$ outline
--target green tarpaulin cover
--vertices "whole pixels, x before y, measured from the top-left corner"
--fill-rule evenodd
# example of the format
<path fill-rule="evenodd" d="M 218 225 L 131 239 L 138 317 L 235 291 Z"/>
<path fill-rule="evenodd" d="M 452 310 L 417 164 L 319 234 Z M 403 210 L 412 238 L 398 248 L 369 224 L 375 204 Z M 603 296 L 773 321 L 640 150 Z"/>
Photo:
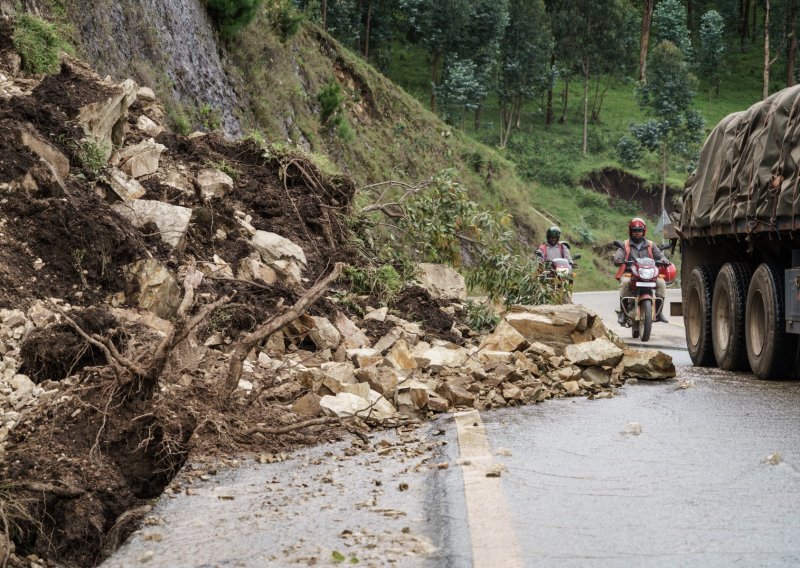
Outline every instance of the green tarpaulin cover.
<path fill-rule="evenodd" d="M 702 149 L 697 169 L 687 180 L 683 197 L 683 209 L 677 232 L 686 237 L 800 228 L 800 85 L 783 90 L 752 106 L 745 111 L 732 114 L 723 119 L 712 131 Z"/>

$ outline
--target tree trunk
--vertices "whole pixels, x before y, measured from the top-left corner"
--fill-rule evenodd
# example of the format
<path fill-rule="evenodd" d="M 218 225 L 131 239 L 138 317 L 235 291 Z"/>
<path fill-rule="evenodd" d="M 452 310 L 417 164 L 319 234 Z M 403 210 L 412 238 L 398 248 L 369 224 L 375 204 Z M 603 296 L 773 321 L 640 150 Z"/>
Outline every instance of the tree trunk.
<path fill-rule="evenodd" d="M 559 120 L 560 123 L 565 123 L 567 118 L 568 103 L 569 89 L 569 81 L 568 77 L 565 81 L 565 85 L 564 90 L 562 94 L 563 105 L 562 114 Z"/>
<path fill-rule="evenodd" d="M 482 104 L 479 104 L 475 110 L 475 115 L 474 126 L 476 131 L 480 130 L 480 129 L 482 125 Z"/>
<path fill-rule="evenodd" d="M 694 29 L 694 4 L 693 0 L 687 0 L 686 4 L 687 10 L 687 27 L 691 35 L 693 35 Z"/>
<path fill-rule="evenodd" d="M 789 0 L 789 41 L 787 45 L 787 54 L 786 52 L 787 65 L 786 86 L 789 87 L 795 85 L 795 71 L 797 48 L 797 0 Z"/>
<path fill-rule="evenodd" d="M 588 57 L 584 57 L 582 64 L 584 77 L 584 90 L 583 94 L 584 98 L 583 134 L 582 145 L 582 152 L 583 156 L 587 156 L 588 152 L 588 116 L 589 112 L 588 105 L 588 94 L 590 74 L 589 60 Z"/>
<path fill-rule="evenodd" d="M 597 110 L 597 116 L 596 120 L 599 121 L 603 102 L 608 90 L 609 90 L 612 80 L 612 78 L 610 77 L 600 96 L 599 102 Z"/>
<path fill-rule="evenodd" d="M 764 56 L 763 79 L 763 85 L 762 98 L 765 99 L 769 96 L 769 71 L 770 65 L 769 30 L 770 0 L 765 0 L 764 39 Z"/>
<path fill-rule="evenodd" d="M 442 56 L 441 52 L 434 52 L 432 61 L 431 76 L 431 111 L 435 113 L 437 105 L 436 94 L 436 87 L 438 83 L 438 70 L 441 63 Z"/>
<path fill-rule="evenodd" d="M 666 183 L 668 167 L 668 146 L 666 142 L 662 142 L 661 171 L 661 203 L 661 211 L 659 211 L 659 216 L 665 208 L 666 194 L 667 185 Z"/>
<path fill-rule="evenodd" d="M 645 81 L 646 71 L 647 54 L 649 47 L 649 38 L 652 18 L 654 0 L 645 0 L 643 11 L 641 32 L 640 45 L 639 72 L 638 81 Z"/>
<path fill-rule="evenodd" d="M 367 5 L 367 9 L 365 29 L 364 57 L 368 62 L 369 58 L 369 50 L 371 27 L 372 1 L 368 0 Z"/>
<path fill-rule="evenodd" d="M 750 35 L 751 39 L 755 40 L 757 32 L 757 20 L 758 2 L 757 0 L 753 0 L 752 7 L 752 26 Z"/>
<path fill-rule="evenodd" d="M 597 109 L 598 102 L 599 96 L 599 89 L 601 78 L 599 74 L 596 80 L 595 90 L 592 103 L 591 114 L 591 119 L 593 123 L 597 121 L 598 114 Z"/>
<path fill-rule="evenodd" d="M 740 28 L 739 32 L 740 36 L 740 43 L 742 48 L 744 47 L 744 43 L 748 36 L 750 7 L 751 0 L 741 0 L 740 11 Z"/>
<path fill-rule="evenodd" d="M 552 124 L 553 118 L 553 84 L 551 83 L 547 90 L 546 113 L 545 122 L 545 126 L 548 127 Z M 555 55 L 553 51 L 550 59 L 551 71 L 555 64 Z"/>
<path fill-rule="evenodd" d="M 328 3 L 327 0 L 322 0 L 321 4 L 322 20 L 323 29 L 327 32 L 327 17 L 328 11 L 327 7 Z"/>

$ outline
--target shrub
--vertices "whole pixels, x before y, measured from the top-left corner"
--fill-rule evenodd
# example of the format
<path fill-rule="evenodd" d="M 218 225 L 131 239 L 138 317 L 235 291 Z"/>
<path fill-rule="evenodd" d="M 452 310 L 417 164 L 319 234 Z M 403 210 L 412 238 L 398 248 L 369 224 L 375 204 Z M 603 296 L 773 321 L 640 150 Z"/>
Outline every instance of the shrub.
<path fill-rule="evenodd" d="M 351 127 L 344 114 L 343 105 L 345 98 L 342 92 L 339 84 L 336 80 L 332 80 L 320 90 L 316 98 L 320 104 L 320 119 L 323 125 L 326 125 L 331 131 L 336 133 L 342 140 L 349 142 L 355 137 Z"/>
<path fill-rule="evenodd" d="M 281 37 L 284 41 L 293 36 L 299 31 L 303 18 L 303 14 L 298 11 L 291 0 L 270 0 L 267 9 L 267 14 L 272 27 Z"/>
<path fill-rule="evenodd" d="M 226 39 L 231 39 L 242 28 L 251 22 L 256 15 L 258 10 L 262 3 L 262 0 L 207 0 L 207 10 L 213 22 L 219 31 L 220 35 Z"/>
<path fill-rule="evenodd" d="M 479 333 L 491 333 L 495 328 L 499 322 L 500 318 L 491 305 L 487 303 L 476 303 L 472 301 L 468 301 L 465 306 L 467 314 L 466 323 L 470 328 Z"/>
<path fill-rule="evenodd" d="M 35 74 L 45 73 L 49 74 L 58 72 L 60 67 L 59 55 L 62 50 L 70 53 L 74 50 L 61 35 L 55 25 L 27 13 L 22 13 L 17 18 L 13 38 L 14 47 L 22 59 L 22 69 L 28 73 Z"/>

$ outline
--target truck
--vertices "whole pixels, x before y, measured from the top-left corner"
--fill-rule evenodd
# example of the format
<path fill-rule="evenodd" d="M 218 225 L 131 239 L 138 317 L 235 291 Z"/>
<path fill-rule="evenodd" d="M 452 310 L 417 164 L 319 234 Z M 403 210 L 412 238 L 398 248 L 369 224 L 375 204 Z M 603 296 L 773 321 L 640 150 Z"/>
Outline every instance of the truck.
<path fill-rule="evenodd" d="M 798 352 L 800 328 L 800 85 L 781 90 L 746 110 L 726 116 L 711 132 L 701 150 L 697 166 L 686 182 L 674 228 L 681 253 L 681 302 L 672 313 L 683 315 L 688 352 L 695 366 L 713 366 L 732 371 L 751 371 L 761 379 L 782 379 L 797 376 L 800 370 Z"/>

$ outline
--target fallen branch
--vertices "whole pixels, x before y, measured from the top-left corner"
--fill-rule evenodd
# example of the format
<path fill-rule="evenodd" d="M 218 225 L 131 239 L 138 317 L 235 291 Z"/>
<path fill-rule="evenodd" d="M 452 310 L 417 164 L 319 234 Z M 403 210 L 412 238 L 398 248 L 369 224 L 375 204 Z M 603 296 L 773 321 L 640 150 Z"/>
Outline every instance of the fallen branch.
<path fill-rule="evenodd" d="M 275 435 L 279 434 L 283 434 L 312 426 L 330 424 L 341 422 L 344 419 L 340 417 L 320 417 L 290 424 L 282 427 L 272 427 L 256 426 L 248 429 L 241 434 L 246 435 L 250 435 L 256 433 Z"/>
<path fill-rule="evenodd" d="M 26 490 L 37 493 L 43 493 L 55 495 L 59 497 L 70 498 L 76 498 L 85 494 L 85 490 L 68 487 L 63 487 L 37 482 L 23 482 L 19 486 Z"/>
<path fill-rule="evenodd" d="M 344 263 L 336 263 L 330 273 L 309 290 L 292 306 L 284 312 L 276 316 L 259 326 L 239 343 L 232 353 L 227 377 L 224 386 L 224 399 L 228 399 L 236 388 L 242 373 L 244 360 L 250 351 L 270 335 L 298 318 L 312 305 L 317 301 L 342 272 Z"/>

